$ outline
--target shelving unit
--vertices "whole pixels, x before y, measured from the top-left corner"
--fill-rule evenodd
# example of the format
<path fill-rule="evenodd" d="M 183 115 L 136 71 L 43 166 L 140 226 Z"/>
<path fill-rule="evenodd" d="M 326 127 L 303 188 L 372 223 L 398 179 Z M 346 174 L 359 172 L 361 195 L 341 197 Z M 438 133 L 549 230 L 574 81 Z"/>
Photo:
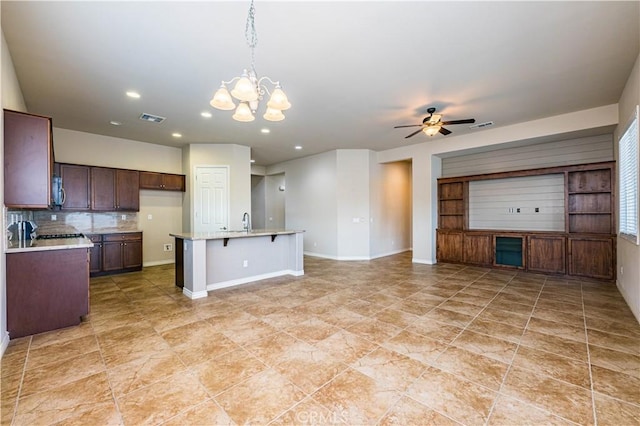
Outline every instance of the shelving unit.
<path fill-rule="evenodd" d="M 567 172 L 567 215 L 568 233 L 586 233 L 609 234 L 615 233 L 613 215 L 612 168 L 605 169 Z"/>
<path fill-rule="evenodd" d="M 465 186 L 463 182 L 454 182 L 452 183 L 443 183 L 438 186 L 439 196 L 439 229 L 465 229 Z"/>

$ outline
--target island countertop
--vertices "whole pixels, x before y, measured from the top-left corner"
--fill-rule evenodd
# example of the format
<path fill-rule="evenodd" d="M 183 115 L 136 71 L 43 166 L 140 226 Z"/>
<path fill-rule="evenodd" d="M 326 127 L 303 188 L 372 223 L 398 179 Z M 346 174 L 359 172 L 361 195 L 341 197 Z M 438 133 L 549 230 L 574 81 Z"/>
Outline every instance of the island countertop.
<path fill-rule="evenodd" d="M 278 235 L 287 235 L 299 233 L 303 233 L 303 230 L 271 229 L 256 229 L 249 231 L 242 230 L 236 231 L 201 232 L 191 233 L 170 233 L 169 235 L 173 237 L 185 240 L 209 240 L 224 239 L 239 238 L 256 237 Z"/>
<path fill-rule="evenodd" d="M 65 238 L 45 239 L 11 240 L 6 243 L 5 253 L 14 253 L 38 251 L 59 250 L 82 248 L 90 248 L 94 246 L 91 240 L 85 237 L 81 237 L 77 238 Z"/>

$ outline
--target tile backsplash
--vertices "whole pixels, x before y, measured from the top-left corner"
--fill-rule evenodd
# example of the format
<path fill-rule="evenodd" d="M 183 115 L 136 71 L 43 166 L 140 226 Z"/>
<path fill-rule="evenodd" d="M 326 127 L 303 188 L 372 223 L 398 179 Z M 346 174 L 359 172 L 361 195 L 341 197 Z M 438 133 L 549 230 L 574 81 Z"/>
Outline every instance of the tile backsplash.
<path fill-rule="evenodd" d="M 38 227 L 36 233 L 39 234 L 72 233 L 80 232 L 85 233 L 93 233 L 121 231 L 138 231 L 138 214 L 134 212 L 72 212 L 50 211 L 38 211 L 6 210 L 5 223 L 10 224 L 13 217 L 22 215 L 23 220 L 32 220 Z"/>

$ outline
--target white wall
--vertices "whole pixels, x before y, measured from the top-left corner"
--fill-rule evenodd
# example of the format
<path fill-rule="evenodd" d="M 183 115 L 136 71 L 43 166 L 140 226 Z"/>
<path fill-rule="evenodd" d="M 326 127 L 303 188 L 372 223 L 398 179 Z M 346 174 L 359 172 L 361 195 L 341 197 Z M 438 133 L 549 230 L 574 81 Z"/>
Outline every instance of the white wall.
<path fill-rule="evenodd" d="M 266 185 L 265 186 L 265 228 L 277 229 L 280 228 L 286 228 L 286 196 L 287 192 L 286 181 L 286 176 L 283 172 L 278 174 L 265 176 Z M 281 186 L 285 188 L 284 191 L 280 190 Z"/>
<path fill-rule="evenodd" d="M 267 175 L 284 173 L 286 177 L 285 204 L 285 221 L 288 229 L 305 230 L 304 239 L 304 252 L 313 255 L 334 258 L 338 256 L 337 229 L 337 151 L 328 152 L 282 163 L 267 168 Z"/>
<path fill-rule="evenodd" d="M 61 162 L 161 172 L 182 174 L 181 166 L 182 154 L 181 149 L 136 141 L 93 134 L 53 127 L 55 161 Z M 171 191 L 140 190 L 140 210 L 137 215 L 138 227 L 143 233 L 143 265 L 148 266 L 174 262 L 174 253 L 163 251 L 164 244 L 173 243 L 173 238 L 168 234 L 182 231 L 182 213 L 183 193 Z"/>
<path fill-rule="evenodd" d="M 251 178 L 250 147 L 232 144 L 192 144 L 183 149 L 183 164 L 186 164 L 187 185 L 188 197 L 183 205 L 183 231 L 190 232 L 194 229 L 192 215 L 193 207 L 194 170 L 196 166 L 229 166 L 230 194 L 229 207 L 230 205 L 229 229 L 242 229 L 242 217 L 244 212 L 251 212 Z"/>
<path fill-rule="evenodd" d="M 251 221 L 253 229 L 265 229 L 266 195 L 266 178 L 262 175 L 251 175 Z"/>
<path fill-rule="evenodd" d="M 637 320 L 640 322 L 640 247 L 623 238 L 618 238 L 617 241 L 617 285 L 620 291 L 629 305 Z M 617 141 L 627 122 L 631 116 L 635 107 L 640 103 L 640 56 L 639 54 L 618 104 L 619 108 L 619 112 L 620 124 L 617 128 L 614 136 L 616 151 L 616 159 L 618 154 L 617 149 Z M 624 267 L 624 274 L 621 272 Z"/>

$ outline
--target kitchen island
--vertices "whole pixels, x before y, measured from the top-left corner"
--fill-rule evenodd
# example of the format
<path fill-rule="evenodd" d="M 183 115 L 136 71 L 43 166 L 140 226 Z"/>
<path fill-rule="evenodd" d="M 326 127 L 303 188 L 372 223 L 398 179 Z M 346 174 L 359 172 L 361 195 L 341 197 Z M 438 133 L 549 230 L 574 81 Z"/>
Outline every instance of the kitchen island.
<path fill-rule="evenodd" d="M 278 229 L 262 229 L 250 231 L 236 231 L 205 233 L 176 233 L 170 235 L 176 239 L 176 285 L 183 287 L 183 294 L 192 299 L 207 297 L 207 291 L 228 287 L 283 275 L 304 276 L 303 261 L 303 231 Z"/>

